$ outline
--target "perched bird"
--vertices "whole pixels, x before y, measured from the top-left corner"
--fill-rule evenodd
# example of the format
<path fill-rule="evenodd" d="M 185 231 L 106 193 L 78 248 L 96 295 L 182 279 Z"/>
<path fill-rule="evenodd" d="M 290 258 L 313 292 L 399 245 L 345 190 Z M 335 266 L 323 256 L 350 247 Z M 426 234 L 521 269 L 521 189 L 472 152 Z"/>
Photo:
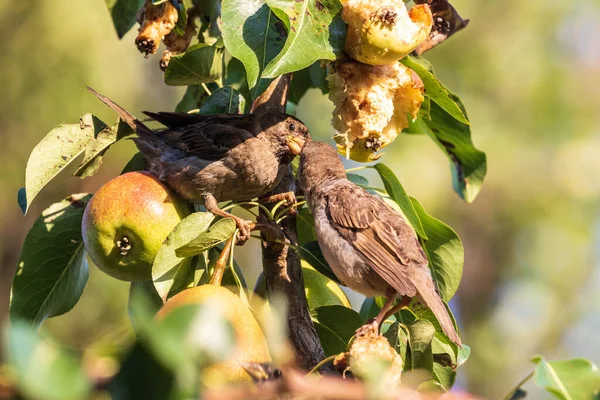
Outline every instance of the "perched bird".
<path fill-rule="evenodd" d="M 138 119 L 111 100 L 88 87 L 99 99 L 119 114 L 120 118 L 136 132 L 138 137 L 134 141 L 147 160 L 149 170 L 183 198 L 194 203 L 203 204 L 207 210 L 218 216 L 234 218 L 239 229 L 239 243 L 248 239 L 253 223 L 221 210 L 216 203 L 224 201 L 242 201 L 265 195 L 277 186 L 294 156 L 299 154 L 305 141 L 309 138 L 308 128 L 298 119 L 283 113 L 259 114 L 230 114 L 204 115 L 169 112 L 143 112 L 168 128 L 154 132 Z"/>
<path fill-rule="evenodd" d="M 300 158 L 299 181 L 315 220 L 315 231 L 322 253 L 334 273 L 343 284 L 354 290 L 367 296 L 383 295 L 387 297 L 386 303 L 379 314 L 371 324 L 359 329 L 358 334 L 365 333 L 370 329 L 377 330 L 382 321 L 409 303 L 411 298 L 415 297 L 432 310 L 446 335 L 460 347 L 461 342 L 453 323 L 437 291 L 428 265 L 428 261 L 415 232 L 402 215 L 388 205 L 380 198 L 371 194 L 348 180 L 343 165 L 334 149 L 327 144 L 310 140 L 304 145 Z M 403 300 L 393 308 L 394 302 L 401 295 Z"/>

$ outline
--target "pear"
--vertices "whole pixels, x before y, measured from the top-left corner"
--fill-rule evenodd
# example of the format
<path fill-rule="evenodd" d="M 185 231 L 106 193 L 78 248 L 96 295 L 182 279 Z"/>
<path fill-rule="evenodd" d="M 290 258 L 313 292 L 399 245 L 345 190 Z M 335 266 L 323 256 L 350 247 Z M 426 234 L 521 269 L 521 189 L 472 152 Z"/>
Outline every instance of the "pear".
<path fill-rule="evenodd" d="M 205 386 L 212 388 L 234 383 L 253 382 L 252 376 L 241 366 L 245 363 L 268 363 L 272 361 L 265 336 L 262 330 L 250 309 L 234 294 L 229 290 L 223 287 L 211 284 L 206 284 L 185 290 L 170 298 L 157 313 L 156 318 L 163 318 L 174 309 L 181 306 L 193 304 L 200 305 L 217 301 L 222 305 L 225 312 L 225 317 L 233 327 L 235 339 L 235 347 L 230 357 L 224 361 L 203 369 L 202 374 L 202 381 Z"/>
<path fill-rule="evenodd" d="M 100 188 L 87 205 L 82 222 L 82 235 L 85 248 L 93 263 L 110 276 L 127 281 L 141 281 L 151 279 L 151 268 L 157 253 L 163 242 L 179 222 L 191 212 L 189 204 L 177 196 L 152 175 L 145 172 L 130 172 L 113 179 Z"/>
<path fill-rule="evenodd" d="M 342 17 L 348 24 L 348 31 L 344 49 L 349 56 L 358 61 L 371 65 L 386 65 L 396 62 L 411 52 L 428 38 L 433 25 L 433 17 L 429 6 L 425 4 L 415 5 L 408 12 L 402 0 L 346 0 L 343 6 Z"/>

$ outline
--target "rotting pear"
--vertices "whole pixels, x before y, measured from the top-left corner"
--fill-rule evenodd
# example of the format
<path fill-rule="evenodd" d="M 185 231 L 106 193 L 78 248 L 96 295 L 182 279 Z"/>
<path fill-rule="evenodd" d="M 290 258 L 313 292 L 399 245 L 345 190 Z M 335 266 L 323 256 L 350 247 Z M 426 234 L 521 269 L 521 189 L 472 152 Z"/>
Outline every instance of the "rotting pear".
<path fill-rule="evenodd" d="M 430 9 L 427 4 L 414 5 L 408 12 L 403 1 L 399 0 L 346 0 L 343 5 L 342 17 L 348 25 L 348 32 L 345 44 L 345 52 L 355 60 L 372 65 L 385 65 L 393 63 L 406 56 L 429 37 L 433 23 L 433 17 Z"/>

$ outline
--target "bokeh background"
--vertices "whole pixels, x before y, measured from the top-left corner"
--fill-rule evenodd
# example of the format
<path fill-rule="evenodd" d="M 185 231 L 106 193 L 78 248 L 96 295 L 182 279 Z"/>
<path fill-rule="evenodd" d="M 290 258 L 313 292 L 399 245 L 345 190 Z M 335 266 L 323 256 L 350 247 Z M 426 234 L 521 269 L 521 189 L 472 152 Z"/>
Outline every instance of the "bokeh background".
<path fill-rule="evenodd" d="M 583 356 L 600 363 L 600 174 L 600 5 L 598 1 L 453 0 L 462 16 L 472 19 L 468 28 L 427 54 L 443 81 L 465 101 L 473 127 L 474 143 L 488 154 L 488 174 L 482 192 L 473 204 L 465 204 L 451 191 L 449 161 L 427 137 L 404 135 L 388 148 L 383 160 L 395 170 L 410 194 L 419 198 L 428 211 L 456 229 L 463 240 L 466 254 L 463 282 L 452 305 L 459 316 L 464 342 L 471 346 L 472 356 L 460 373 L 460 386 L 487 398 L 499 398 L 531 370 L 530 356 L 539 353 L 550 359 Z M 112 97 L 129 110 L 172 110 L 182 96 L 182 89 L 164 86 L 157 58 L 144 59 L 133 46 L 134 31 L 119 42 L 103 1 L 33 0 L 3 0 L 0 4 L 0 220 L 0 319 L 6 319 L 10 286 L 24 236 L 42 209 L 71 193 L 92 192 L 120 171 L 135 149 L 130 142 L 120 143 L 110 151 L 99 174 L 82 181 L 65 173 L 45 189 L 25 218 L 16 203 L 17 190 L 23 185 L 26 162 L 31 149 L 52 128 L 62 122 L 75 122 L 82 113 L 92 112 L 108 122 L 116 117 L 84 89 L 87 84 Z M 125 342 L 132 336 L 126 309 L 128 285 L 108 278 L 93 268 L 82 299 L 72 312 L 49 321 L 43 326 L 62 342 L 78 348 L 112 346 Z M 316 91 L 309 92 L 296 110 L 318 139 L 330 138 L 330 102 Z M 260 267 L 257 242 L 237 251 L 252 283 Z M 536 391 L 534 399 L 546 396 Z"/>

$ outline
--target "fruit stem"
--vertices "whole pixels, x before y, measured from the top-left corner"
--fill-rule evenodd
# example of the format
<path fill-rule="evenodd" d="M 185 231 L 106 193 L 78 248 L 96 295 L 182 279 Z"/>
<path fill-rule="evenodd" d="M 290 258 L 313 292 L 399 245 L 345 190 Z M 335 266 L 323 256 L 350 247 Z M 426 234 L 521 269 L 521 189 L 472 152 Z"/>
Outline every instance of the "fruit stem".
<path fill-rule="evenodd" d="M 209 283 L 217 286 L 221 286 L 222 281 L 225 269 L 226 269 L 228 264 L 227 262 L 229 258 L 231 250 L 233 239 L 235 235 L 233 235 L 225 244 L 215 264 L 213 274 Z"/>
<path fill-rule="evenodd" d="M 329 362 L 333 361 L 338 355 L 339 354 L 335 354 L 326 358 L 321 361 L 310 370 L 307 374 L 308 375 L 315 373 L 323 366 Z"/>

